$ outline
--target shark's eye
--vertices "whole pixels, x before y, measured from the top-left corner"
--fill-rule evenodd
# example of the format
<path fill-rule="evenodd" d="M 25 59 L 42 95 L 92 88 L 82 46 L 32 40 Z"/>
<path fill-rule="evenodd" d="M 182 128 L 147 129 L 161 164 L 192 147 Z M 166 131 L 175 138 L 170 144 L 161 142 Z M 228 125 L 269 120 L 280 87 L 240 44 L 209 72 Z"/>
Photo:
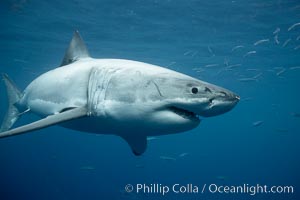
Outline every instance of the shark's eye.
<path fill-rule="evenodd" d="M 192 91 L 193 94 L 197 94 L 198 92 L 198 88 L 194 87 L 193 87 L 191 91 Z"/>

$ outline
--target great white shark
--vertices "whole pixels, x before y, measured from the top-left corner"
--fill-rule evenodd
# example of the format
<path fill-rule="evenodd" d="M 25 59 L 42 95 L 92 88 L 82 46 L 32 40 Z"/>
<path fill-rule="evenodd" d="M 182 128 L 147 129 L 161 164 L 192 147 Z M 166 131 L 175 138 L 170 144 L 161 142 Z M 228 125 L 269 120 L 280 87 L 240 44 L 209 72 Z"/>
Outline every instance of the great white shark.
<path fill-rule="evenodd" d="M 91 57 L 79 33 L 76 30 L 60 66 L 41 75 L 30 83 L 24 91 L 20 92 L 6 74 L 2 74 L 7 90 L 9 105 L 8 111 L 3 121 L 0 132 L 1 138 L 20 134 L 54 125 L 60 125 L 67 128 L 84 132 L 103 134 L 110 134 L 119 136 L 127 142 L 135 155 L 140 155 L 145 152 L 147 145 L 147 136 L 153 136 L 171 134 L 187 131 L 198 126 L 202 117 L 209 117 L 222 114 L 232 109 L 239 101 L 239 96 L 228 90 L 169 69 L 146 63 L 122 59 L 95 59 Z M 19 117 L 30 112 L 42 117 L 41 119 L 26 125 L 11 129 Z"/>

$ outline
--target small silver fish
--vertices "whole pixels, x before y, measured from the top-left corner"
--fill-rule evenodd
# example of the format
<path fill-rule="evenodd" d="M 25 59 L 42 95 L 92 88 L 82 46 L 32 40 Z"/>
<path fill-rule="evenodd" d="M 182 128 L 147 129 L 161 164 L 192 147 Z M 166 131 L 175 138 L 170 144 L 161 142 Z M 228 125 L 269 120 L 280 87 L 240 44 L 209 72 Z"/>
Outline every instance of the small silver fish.
<path fill-rule="evenodd" d="M 242 66 L 242 64 L 232 64 L 234 65 L 230 65 L 224 68 L 226 69 L 229 70 L 227 69 L 232 69 L 233 68 Z"/>
<path fill-rule="evenodd" d="M 244 47 L 245 46 L 239 45 L 234 47 L 233 47 L 231 51 L 232 52 L 236 50 Z"/>
<path fill-rule="evenodd" d="M 245 53 L 243 57 L 245 57 L 243 58 L 250 56 L 248 55 L 256 54 L 256 51 L 251 51 L 247 52 L 246 55 Z"/>
<path fill-rule="evenodd" d="M 283 44 L 282 47 L 288 46 L 287 45 L 291 40 L 291 38 L 287 39 Z"/>
<path fill-rule="evenodd" d="M 264 121 L 256 121 L 252 123 L 253 128 L 254 127 L 257 127 L 263 124 Z"/>
<path fill-rule="evenodd" d="M 274 31 L 273 33 L 274 35 L 280 32 L 280 28 L 278 26 Z"/>
<path fill-rule="evenodd" d="M 262 74 L 263 73 L 258 73 L 258 74 L 252 77 L 241 78 L 237 80 L 239 81 L 242 82 L 249 82 L 258 81 L 258 79 Z"/>
<path fill-rule="evenodd" d="M 277 76 L 279 76 L 285 72 L 286 70 L 287 69 L 283 69 L 276 73 Z"/>
<path fill-rule="evenodd" d="M 178 155 L 180 156 L 178 157 L 184 157 L 190 154 L 188 153 L 182 153 Z"/>
<path fill-rule="evenodd" d="M 172 161 L 176 161 L 176 158 L 171 157 L 167 156 L 160 156 L 160 159 L 165 160 Z"/>
<path fill-rule="evenodd" d="M 265 43 L 271 41 L 268 39 L 262 39 L 257 41 L 252 45 L 256 46 L 260 44 Z"/>
<path fill-rule="evenodd" d="M 198 53 L 198 51 L 194 51 L 194 53 L 190 56 L 192 57 L 196 56 Z"/>
<path fill-rule="evenodd" d="M 166 66 L 167 68 L 175 64 L 176 64 L 176 62 L 172 62 Z"/>
<path fill-rule="evenodd" d="M 300 66 L 295 66 L 293 67 L 288 68 L 291 70 L 300 69 Z"/>
<path fill-rule="evenodd" d="M 211 47 L 209 46 L 207 47 L 210 54 L 214 57 L 215 55 Z"/>
<path fill-rule="evenodd" d="M 277 45 L 281 43 L 280 42 L 278 38 L 278 35 L 275 35 L 274 38 L 274 40 Z"/>
<path fill-rule="evenodd" d="M 190 51 L 187 51 L 182 55 L 186 56 L 190 54 L 191 53 L 193 52 L 189 50 Z"/>
<path fill-rule="evenodd" d="M 296 23 L 292 25 L 288 28 L 288 31 L 290 31 L 295 28 L 295 27 L 300 25 L 300 22 Z"/>
<path fill-rule="evenodd" d="M 295 47 L 294 50 L 296 50 L 300 49 L 300 45 L 299 45 Z"/>
<path fill-rule="evenodd" d="M 206 67 L 206 68 L 219 66 L 219 64 L 210 64 L 203 66 Z"/>
<path fill-rule="evenodd" d="M 256 79 L 259 78 L 263 73 L 259 73 L 252 78 Z"/>

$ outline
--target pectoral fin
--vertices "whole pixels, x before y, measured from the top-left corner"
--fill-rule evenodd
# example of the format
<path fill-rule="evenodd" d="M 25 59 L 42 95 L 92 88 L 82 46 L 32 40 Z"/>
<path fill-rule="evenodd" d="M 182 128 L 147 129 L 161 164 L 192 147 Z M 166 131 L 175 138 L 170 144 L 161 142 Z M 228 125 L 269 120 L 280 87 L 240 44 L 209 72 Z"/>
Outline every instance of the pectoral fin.
<path fill-rule="evenodd" d="M 129 145 L 131 148 L 133 153 L 137 156 L 139 156 L 144 153 L 147 147 L 147 139 L 145 135 L 139 134 L 141 135 L 131 135 L 121 136 Z"/>
<path fill-rule="evenodd" d="M 53 115 L 51 115 L 45 118 L 29 124 L 10 130 L 0 133 L 0 138 L 12 136 L 40 129 L 47 127 L 64 122 L 82 117 L 87 116 L 87 109 L 84 107 L 78 107 L 80 108 L 75 108 L 64 112 Z"/>

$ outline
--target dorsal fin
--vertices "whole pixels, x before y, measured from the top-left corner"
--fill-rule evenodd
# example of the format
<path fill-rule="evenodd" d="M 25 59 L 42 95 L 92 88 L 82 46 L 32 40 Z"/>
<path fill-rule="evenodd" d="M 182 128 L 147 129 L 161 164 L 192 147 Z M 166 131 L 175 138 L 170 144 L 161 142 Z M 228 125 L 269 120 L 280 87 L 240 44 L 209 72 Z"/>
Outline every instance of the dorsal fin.
<path fill-rule="evenodd" d="M 82 58 L 85 58 L 90 57 L 89 53 L 79 33 L 80 32 L 76 30 L 74 33 L 73 37 L 67 50 L 64 57 L 62 62 L 60 66 L 62 66 L 70 64 Z"/>

